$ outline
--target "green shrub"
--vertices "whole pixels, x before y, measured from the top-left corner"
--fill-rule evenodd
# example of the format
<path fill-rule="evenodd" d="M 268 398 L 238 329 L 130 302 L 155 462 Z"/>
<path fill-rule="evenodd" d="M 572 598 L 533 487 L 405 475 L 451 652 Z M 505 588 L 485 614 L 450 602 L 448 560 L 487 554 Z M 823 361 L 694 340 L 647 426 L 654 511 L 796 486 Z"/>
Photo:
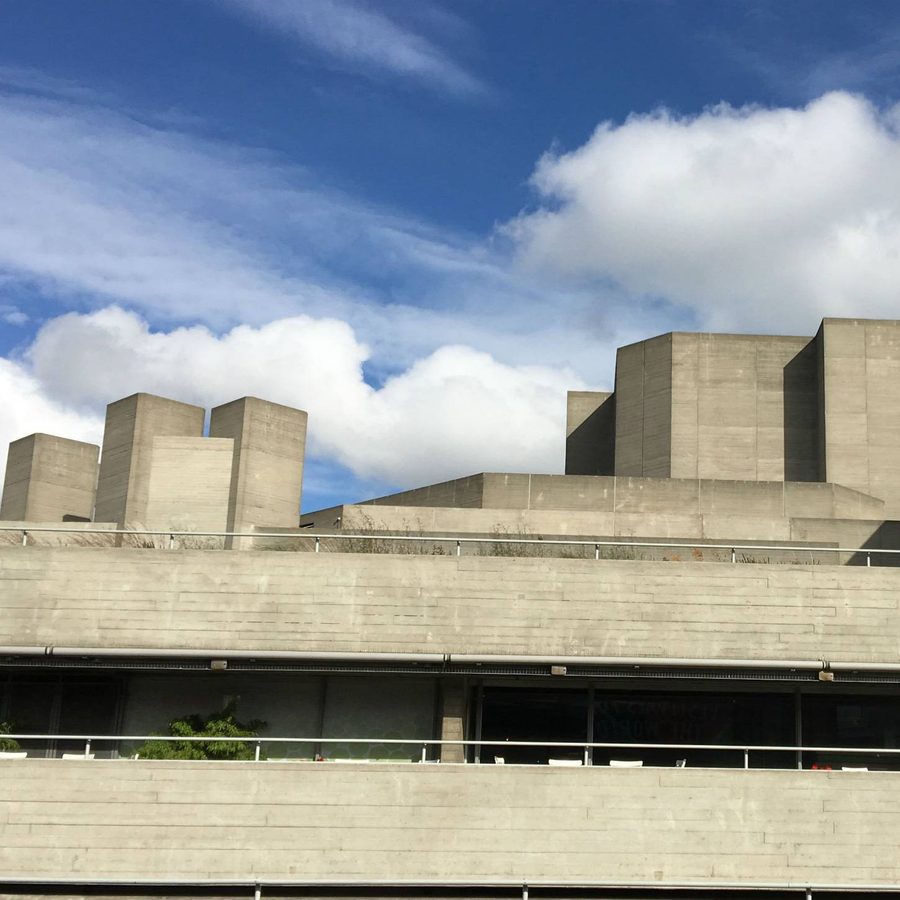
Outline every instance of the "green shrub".
<path fill-rule="evenodd" d="M 218 760 L 250 760 L 255 758 L 255 742 L 223 741 L 176 741 L 150 740 L 135 750 L 138 757 L 144 759 Z M 235 704 L 230 704 L 220 711 L 205 715 L 193 714 L 174 719 L 169 724 L 169 735 L 173 737 L 245 738 L 256 738 L 260 729 L 266 728 L 266 723 L 259 720 L 241 722 L 235 716 Z"/>
<path fill-rule="evenodd" d="M 10 734 L 13 730 L 12 725 L 7 722 L 0 722 L 0 752 L 16 752 L 20 751 L 20 744 L 14 739 L 4 736 Z"/>

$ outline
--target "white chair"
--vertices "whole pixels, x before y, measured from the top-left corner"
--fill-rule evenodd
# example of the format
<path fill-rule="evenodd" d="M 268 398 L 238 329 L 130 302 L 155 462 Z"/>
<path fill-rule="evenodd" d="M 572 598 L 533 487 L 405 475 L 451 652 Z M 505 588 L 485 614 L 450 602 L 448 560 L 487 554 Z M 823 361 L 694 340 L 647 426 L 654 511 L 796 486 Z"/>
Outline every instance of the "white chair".
<path fill-rule="evenodd" d="M 683 768 L 687 766 L 687 761 L 686 757 L 681 759 L 677 759 L 675 763 L 676 767 Z"/>
<path fill-rule="evenodd" d="M 494 763 L 498 765 L 504 765 L 505 763 L 505 757 L 498 756 L 494 756 Z"/>
<path fill-rule="evenodd" d="M 610 767 L 632 768 L 641 767 L 643 766 L 643 760 L 622 760 L 610 759 Z"/>

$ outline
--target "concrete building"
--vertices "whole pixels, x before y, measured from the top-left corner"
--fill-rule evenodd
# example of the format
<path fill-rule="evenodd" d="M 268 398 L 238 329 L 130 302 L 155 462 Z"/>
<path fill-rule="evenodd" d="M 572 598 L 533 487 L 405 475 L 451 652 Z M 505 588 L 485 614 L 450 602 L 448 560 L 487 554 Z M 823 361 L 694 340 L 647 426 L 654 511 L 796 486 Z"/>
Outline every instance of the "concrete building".
<path fill-rule="evenodd" d="M 93 523 L 61 524 L 59 501 L 31 513 L 20 498 L 49 479 L 24 446 L 9 456 L 0 551 L 0 720 L 13 737 L 0 736 L 0 883 L 5 896 L 156 896 L 388 898 L 839 897 L 900 893 L 900 544 L 897 478 L 888 451 L 900 421 L 900 323 L 826 319 L 816 338 L 669 334 L 619 350 L 614 393 L 570 395 L 565 436 L 567 475 L 484 473 L 298 516 L 306 414 L 250 398 L 213 409 L 208 438 L 202 435 L 203 410 L 142 394 L 110 405 Z M 185 540 L 126 540 L 147 529 L 176 530 L 176 520 L 200 530 L 241 532 L 232 546 Z M 41 532 L 34 514 L 66 531 Z"/>

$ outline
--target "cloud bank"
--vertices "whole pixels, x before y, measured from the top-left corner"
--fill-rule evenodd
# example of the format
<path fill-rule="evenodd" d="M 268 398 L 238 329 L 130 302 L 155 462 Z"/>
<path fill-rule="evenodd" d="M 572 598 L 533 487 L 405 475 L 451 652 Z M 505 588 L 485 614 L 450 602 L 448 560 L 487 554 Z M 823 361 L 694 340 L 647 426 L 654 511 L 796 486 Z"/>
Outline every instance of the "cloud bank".
<path fill-rule="evenodd" d="M 692 310 L 705 328 L 810 332 L 822 315 L 892 317 L 898 314 L 897 294 L 900 281 L 900 110 L 879 111 L 861 97 L 833 92 L 800 109 L 733 108 L 724 104 L 692 117 L 678 117 L 665 111 L 630 118 L 621 126 L 603 123 L 584 146 L 570 153 L 544 156 L 531 179 L 544 205 L 508 224 L 524 263 L 572 275 L 613 279 L 636 298 L 661 297 Z"/>
<path fill-rule="evenodd" d="M 345 322 L 299 316 L 277 320 L 260 327 L 240 326 L 218 336 L 202 325 L 154 333 L 138 314 L 113 307 L 88 314 L 70 314 L 53 319 L 41 329 L 26 355 L 26 367 L 18 367 L 17 377 L 48 410 L 56 410 L 44 397 L 53 397 L 63 410 L 100 410 L 105 403 L 141 390 L 211 407 L 248 394 L 306 409 L 310 414 L 310 454 L 340 463 L 359 476 L 379 479 L 391 484 L 413 485 L 483 470 L 559 471 L 563 459 L 566 389 L 585 389 L 585 382 L 569 370 L 503 364 L 490 355 L 465 346 L 443 346 L 376 388 L 365 382 L 363 368 L 370 352 Z M 73 422 L 81 435 L 93 428 L 96 439 L 97 416 L 66 413 L 57 419 L 62 428 Z M 21 436 L 11 430 L 21 422 L 4 423 L 0 442 Z"/>

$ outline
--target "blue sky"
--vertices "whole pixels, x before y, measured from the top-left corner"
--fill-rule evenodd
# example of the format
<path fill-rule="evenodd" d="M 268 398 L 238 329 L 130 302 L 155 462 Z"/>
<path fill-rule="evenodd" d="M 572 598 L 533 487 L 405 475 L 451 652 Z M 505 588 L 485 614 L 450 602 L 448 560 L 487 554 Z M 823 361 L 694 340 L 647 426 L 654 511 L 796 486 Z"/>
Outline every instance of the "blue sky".
<path fill-rule="evenodd" d="M 900 9 L 895 2 L 719 2 L 715 0 L 461 0 L 440 2 L 325 0 L 0 0 L 0 388 L 7 402 L 0 443 L 39 430 L 97 440 L 105 402 L 141 389 L 211 406 L 250 393 L 310 410 L 310 436 L 304 503 L 307 509 L 482 470 L 561 471 L 566 390 L 611 387 L 615 346 L 676 328 L 812 334 L 823 315 L 896 317 L 900 262 Z"/>

